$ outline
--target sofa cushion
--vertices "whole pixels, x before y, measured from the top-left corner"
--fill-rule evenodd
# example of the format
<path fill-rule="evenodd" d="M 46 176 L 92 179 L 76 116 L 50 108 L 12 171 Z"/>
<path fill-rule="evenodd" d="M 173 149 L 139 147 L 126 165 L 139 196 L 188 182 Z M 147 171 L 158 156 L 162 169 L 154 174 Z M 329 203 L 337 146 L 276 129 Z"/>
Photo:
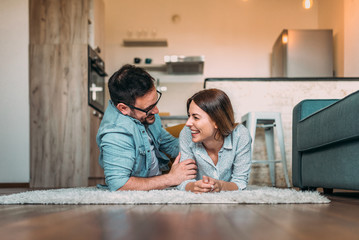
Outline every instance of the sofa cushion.
<path fill-rule="evenodd" d="M 359 138 L 359 91 L 357 91 L 344 98 L 302 119 L 297 125 L 297 130 L 299 134 L 297 136 L 297 145 L 299 151 L 305 151 L 348 140 L 356 138 Z"/>
<path fill-rule="evenodd" d="M 304 119 L 318 111 L 323 109 L 334 103 L 338 101 L 338 99 L 306 99 L 308 100 L 304 100 L 297 106 L 300 106 L 301 109 L 299 110 L 300 114 L 300 118 L 299 121 Z"/>
<path fill-rule="evenodd" d="M 344 142 L 341 144 L 336 144 L 326 148 L 321 148 L 315 151 L 307 151 L 302 153 L 302 186 L 333 188 L 348 189 L 359 189 L 359 180 L 357 170 L 359 167 L 359 140 L 354 141 Z"/>

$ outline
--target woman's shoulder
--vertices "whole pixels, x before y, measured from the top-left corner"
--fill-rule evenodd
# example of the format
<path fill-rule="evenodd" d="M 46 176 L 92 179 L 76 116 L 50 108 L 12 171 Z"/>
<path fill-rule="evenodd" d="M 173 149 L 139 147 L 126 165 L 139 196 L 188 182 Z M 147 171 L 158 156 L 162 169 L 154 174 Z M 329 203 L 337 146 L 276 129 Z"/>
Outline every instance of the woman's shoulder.
<path fill-rule="evenodd" d="M 180 144 L 182 149 L 183 148 L 194 148 L 199 144 L 197 143 L 193 143 L 192 138 L 191 131 L 189 127 L 185 126 L 184 127 L 180 133 L 179 138 Z"/>
<path fill-rule="evenodd" d="M 233 133 L 235 133 L 241 135 L 249 135 L 249 131 L 248 130 L 244 125 L 239 123 L 235 128 L 233 131 Z"/>
<path fill-rule="evenodd" d="M 242 124 L 238 124 L 234 130 L 233 129 L 232 136 L 234 140 L 245 141 L 249 141 L 251 138 L 250 134 L 247 128 Z"/>
<path fill-rule="evenodd" d="M 189 138 L 187 137 L 191 136 L 191 130 L 188 128 L 190 127 L 184 126 L 180 133 L 179 138 Z"/>

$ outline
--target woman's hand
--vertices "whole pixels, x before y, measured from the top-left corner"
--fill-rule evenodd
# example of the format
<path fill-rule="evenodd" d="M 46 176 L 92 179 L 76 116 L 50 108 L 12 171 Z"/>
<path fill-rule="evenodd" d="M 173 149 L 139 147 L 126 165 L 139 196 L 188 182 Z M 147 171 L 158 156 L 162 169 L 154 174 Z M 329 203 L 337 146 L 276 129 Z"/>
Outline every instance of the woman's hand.
<path fill-rule="evenodd" d="M 203 176 L 203 179 L 202 180 L 207 183 L 210 183 L 211 185 L 211 191 L 209 192 L 218 192 L 222 191 L 222 183 L 220 182 L 224 182 L 207 176 Z"/>
<path fill-rule="evenodd" d="M 229 191 L 238 190 L 238 186 L 234 183 L 232 182 L 228 182 L 220 180 L 215 179 L 207 176 L 203 176 L 202 180 L 199 180 L 195 182 L 191 182 L 186 185 L 186 189 L 187 191 L 191 191 L 195 193 L 216 192 L 225 191 Z"/>
<path fill-rule="evenodd" d="M 221 191 L 221 185 L 219 180 L 214 179 L 204 175 L 202 179 L 195 182 L 191 182 L 186 185 L 186 189 L 187 191 L 191 191 L 195 193 L 217 192 Z"/>

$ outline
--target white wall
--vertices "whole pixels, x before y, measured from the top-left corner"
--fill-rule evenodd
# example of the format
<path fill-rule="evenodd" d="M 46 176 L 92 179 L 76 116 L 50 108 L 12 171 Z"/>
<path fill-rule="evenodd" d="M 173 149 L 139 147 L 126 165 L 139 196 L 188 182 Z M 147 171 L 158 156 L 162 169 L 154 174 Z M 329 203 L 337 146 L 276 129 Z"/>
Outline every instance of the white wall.
<path fill-rule="evenodd" d="M 335 76 L 342 77 L 344 76 L 344 5 L 345 1 L 341 0 L 318 0 L 318 16 L 319 28 L 324 29 L 333 29 L 334 61 L 334 66 Z"/>
<path fill-rule="evenodd" d="M 204 78 L 209 77 L 270 77 L 271 55 L 273 44 L 283 29 L 316 29 L 318 25 L 318 4 L 314 5 L 312 9 L 306 11 L 301 4 L 301 0 L 227 0 L 223 1 L 215 0 L 183 0 L 175 2 L 168 0 L 105 0 L 106 65 L 109 76 L 125 63 L 133 63 L 133 57 L 145 58 L 149 57 L 153 59 L 153 64 L 163 64 L 165 55 L 205 55 L 204 75 L 179 75 L 175 76 L 156 72 L 150 72 L 155 78 L 159 78 L 162 86 L 167 86 L 167 91 L 163 93 L 163 98 L 158 105 L 161 112 L 168 112 L 172 115 L 186 115 L 185 102 L 193 93 L 202 89 Z M 168 47 L 122 47 L 123 38 L 154 38 L 164 38 L 168 40 Z M 172 20 L 177 14 L 178 20 Z"/>
<path fill-rule="evenodd" d="M 109 73 L 113 73 L 118 67 L 125 63 L 133 63 L 133 57 L 143 58 L 150 57 L 158 64 L 163 63 L 164 55 L 206 55 L 205 67 L 203 76 L 196 77 L 192 76 L 180 77 L 174 79 L 169 76 L 161 76 L 161 81 L 181 81 L 186 78 L 191 78 L 195 81 L 203 81 L 203 77 L 270 77 L 270 56 L 274 42 L 284 28 L 293 29 L 311 29 L 318 28 L 317 3 L 309 10 L 305 10 L 301 4 L 301 0 L 227 0 L 223 1 L 213 0 L 182 0 L 177 2 L 166 0 L 105 0 L 106 35 L 107 61 L 107 68 Z M 122 46 L 122 39 L 127 38 L 150 38 L 153 34 L 157 38 L 167 38 L 169 47 L 135 48 Z M 176 15 L 180 17 L 178 21 L 173 21 L 172 17 Z"/>
<path fill-rule="evenodd" d="M 347 77 L 358 77 L 359 75 L 359 26 L 358 28 L 359 22 L 359 0 L 345 0 L 344 5 L 344 75 Z"/>
<path fill-rule="evenodd" d="M 22 183 L 29 182 L 29 120 L 29 65 L 28 58 L 29 30 L 29 17 L 28 0 L 0 0 L 0 37 L 0 94 L 1 98 L 0 105 L 0 111 L 1 115 L 0 120 L 0 182 Z"/>

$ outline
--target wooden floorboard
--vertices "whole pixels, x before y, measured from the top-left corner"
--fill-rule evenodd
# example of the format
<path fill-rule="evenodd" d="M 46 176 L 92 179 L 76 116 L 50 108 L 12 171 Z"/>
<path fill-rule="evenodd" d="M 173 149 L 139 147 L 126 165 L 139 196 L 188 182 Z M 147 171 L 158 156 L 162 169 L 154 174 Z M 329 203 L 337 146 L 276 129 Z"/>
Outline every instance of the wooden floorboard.
<path fill-rule="evenodd" d="M 357 236 L 357 234 L 350 229 L 343 220 L 329 215 L 326 213 L 331 206 L 315 206 L 315 211 L 313 211 L 313 206 L 311 205 L 292 206 L 286 205 L 277 205 L 269 207 L 259 206 L 250 206 L 253 210 L 269 221 L 273 222 L 275 226 L 283 232 L 284 236 L 288 235 L 292 239 L 347 239 L 349 238 L 339 238 L 335 235 L 344 231 L 343 237 L 347 234 L 350 236 Z"/>
<path fill-rule="evenodd" d="M 224 213 L 231 223 L 233 229 L 237 230 L 237 236 L 241 236 L 241 238 L 248 239 L 259 239 L 257 240 L 266 239 L 295 239 L 293 235 L 285 229 L 282 228 L 274 221 L 268 216 L 263 215 L 262 210 L 258 212 L 255 208 L 257 207 L 260 208 L 273 208 L 273 205 L 244 205 L 241 207 L 235 207 L 230 211 Z"/>
<path fill-rule="evenodd" d="M 359 196 L 357 192 L 336 192 L 328 197 L 333 201 L 329 204 L 272 204 L 203 204 L 181 205 L 48 205 L 0 205 L 0 233 L 1 239 L 35 239 L 39 240 L 48 239 L 113 239 L 140 240 L 147 239 L 165 240 L 203 239 L 208 240 L 221 239 L 254 239 L 258 240 L 265 239 L 287 240 L 334 239 L 359 239 Z M 12 193 L 7 189 L 0 189 L 0 195 Z M 14 194 L 20 191 L 13 189 Z"/>

